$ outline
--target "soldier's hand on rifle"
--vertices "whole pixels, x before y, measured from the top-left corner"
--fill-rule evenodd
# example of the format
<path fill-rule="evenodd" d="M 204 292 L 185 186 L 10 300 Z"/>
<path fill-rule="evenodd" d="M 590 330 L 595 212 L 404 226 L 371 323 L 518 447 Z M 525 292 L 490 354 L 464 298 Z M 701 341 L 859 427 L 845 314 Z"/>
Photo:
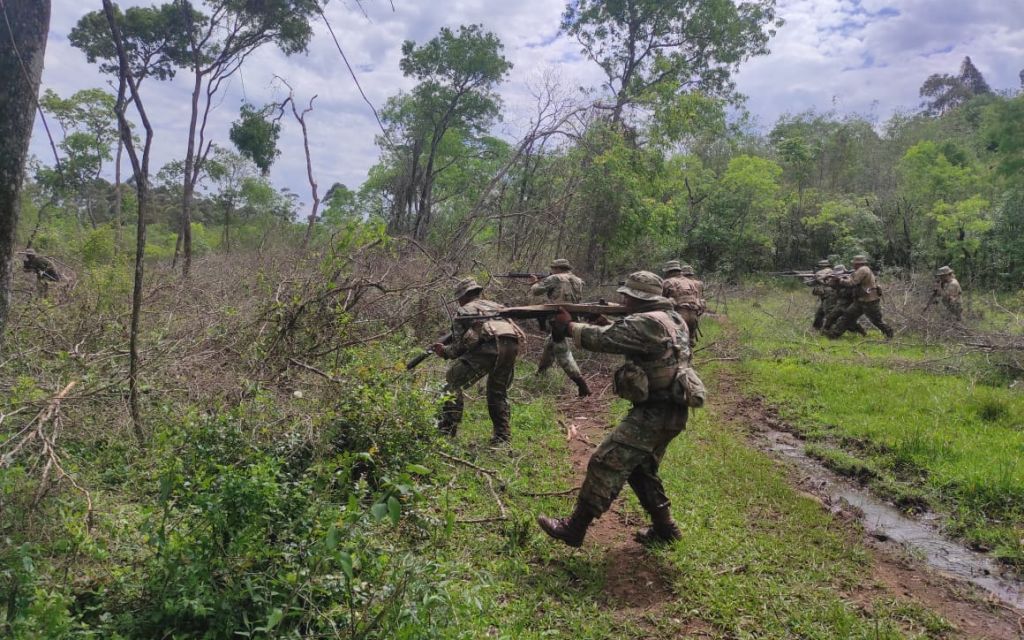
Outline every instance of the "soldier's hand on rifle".
<path fill-rule="evenodd" d="M 592 318 L 591 323 L 598 326 L 607 326 L 612 324 L 611 320 L 606 316 L 602 314 L 598 314 Z"/>
<path fill-rule="evenodd" d="M 532 285 L 537 284 L 540 280 L 536 275 L 532 274 L 531 273 L 528 279 L 529 284 Z"/>
<path fill-rule="evenodd" d="M 439 357 L 444 357 L 445 353 L 445 346 L 441 343 L 434 343 L 430 348 L 433 353 Z"/>
<path fill-rule="evenodd" d="M 567 329 L 572 320 L 570 313 L 563 307 L 559 307 L 557 313 L 552 317 L 551 321 L 552 325 L 564 330 Z"/>

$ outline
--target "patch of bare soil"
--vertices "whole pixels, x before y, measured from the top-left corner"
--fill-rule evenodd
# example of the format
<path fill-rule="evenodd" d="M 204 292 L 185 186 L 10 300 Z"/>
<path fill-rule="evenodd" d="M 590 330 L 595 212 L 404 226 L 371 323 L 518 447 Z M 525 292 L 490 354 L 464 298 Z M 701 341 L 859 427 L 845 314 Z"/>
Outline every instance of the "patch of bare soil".
<path fill-rule="evenodd" d="M 936 613 L 957 627 L 954 637 L 993 640 L 1024 640 L 1024 613 L 988 599 L 974 586 L 938 573 L 906 554 L 897 546 L 868 535 L 860 527 L 850 526 L 848 532 L 869 550 L 872 562 L 871 580 L 844 595 L 867 610 L 880 598 L 915 603 Z M 760 436 L 767 431 L 777 432 L 780 422 L 777 413 L 757 398 L 744 396 L 736 375 L 730 372 L 722 372 L 718 377 L 713 410 L 722 418 L 741 427 L 750 434 L 750 444 L 773 455 L 780 465 L 788 466 L 790 477 L 794 485 L 837 515 L 839 521 L 856 522 L 857 515 L 844 510 L 841 505 L 828 505 L 828 496 L 821 493 L 821 483 L 798 472 L 777 455 L 776 442 Z"/>
<path fill-rule="evenodd" d="M 606 604 L 617 612 L 618 617 L 643 624 L 654 620 L 663 605 L 674 597 L 670 584 L 643 546 L 634 540 L 634 534 L 648 524 L 645 519 L 627 511 L 623 498 L 619 497 L 605 515 L 593 523 L 588 531 L 586 544 L 595 544 L 605 548 L 605 582 L 603 598 Z M 575 390 L 558 401 L 577 485 L 582 484 L 590 456 L 603 439 L 611 425 L 608 415 L 611 401 L 610 378 L 607 373 L 601 372 L 587 377 L 594 394 L 586 398 L 576 398 Z"/>

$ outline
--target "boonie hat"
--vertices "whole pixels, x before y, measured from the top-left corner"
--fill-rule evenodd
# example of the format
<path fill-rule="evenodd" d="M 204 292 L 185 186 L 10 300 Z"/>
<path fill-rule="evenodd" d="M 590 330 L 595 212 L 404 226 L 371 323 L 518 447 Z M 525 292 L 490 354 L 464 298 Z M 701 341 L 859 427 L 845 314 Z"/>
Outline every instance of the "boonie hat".
<path fill-rule="evenodd" d="M 626 279 L 624 285 L 618 288 L 617 292 L 623 294 L 642 300 L 649 301 L 655 300 L 662 297 L 663 283 L 662 279 L 654 273 L 646 271 L 640 271 L 630 274 Z"/>
<path fill-rule="evenodd" d="M 667 274 L 676 271 L 680 271 L 682 267 L 681 266 L 679 260 L 671 260 L 666 262 L 663 266 L 663 273 Z"/>
<path fill-rule="evenodd" d="M 478 284 L 474 278 L 467 278 L 462 280 L 456 285 L 454 294 L 456 299 L 462 298 L 465 295 L 473 291 L 479 291 L 484 288 Z"/>
<path fill-rule="evenodd" d="M 954 272 L 951 267 L 947 265 L 939 268 L 936 272 L 936 276 L 952 275 Z"/>
<path fill-rule="evenodd" d="M 688 264 L 684 264 L 681 268 L 682 274 L 688 276 L 695 275 L 695 271 L 693 267 Z"/>
<path fill-rule="evenodd" d="M 559 268 L 568 269 L 572 269 L 570 262 L 567 259 L 561 258 L 553 260 L 548 267 L 552 269 Z"/>
<path fill-rule="evenodd" d="M 831 266 L 831 262 L 827 259 L 823 259 L 818 261 L 817 266 L 820 268 L 829 267 Z"/>
<path fill-rule="evenodd" d="M 852 260 L 852 264 L 868 264 L 868 258 L 864 255 L 856 255 Z"/>

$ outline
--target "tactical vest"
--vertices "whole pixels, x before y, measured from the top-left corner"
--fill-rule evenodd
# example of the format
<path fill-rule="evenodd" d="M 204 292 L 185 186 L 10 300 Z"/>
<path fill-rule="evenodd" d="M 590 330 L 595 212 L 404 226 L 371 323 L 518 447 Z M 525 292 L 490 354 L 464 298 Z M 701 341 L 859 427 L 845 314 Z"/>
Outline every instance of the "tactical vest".
<path fill-rule="evenodd" d="M 523 332 L 512 320 L 502 318 L 486 319 L 480 323 L 480 336 L 485 341 L 503 337 L 510 337 L 520 341 L 526 338 Z M 459 315 L 491 315 L 506 308 L 499 303 L 478 298 L 459 309 Z"/>
<path fill-rule="evenodd" d="M 553 303 L 558 302 L 577 303 L 582 300 L 584 282 L 580 278 L 570 273 L 557 273 L 549 275 L 547 279 L 552 285 L 548 292 L 548 300 Z"/>
<path fill-rule="evenodd" d="M 679 364 L 689 357 L 688 336 L 685 329 L 686 325 L 682 323 L 677 323 L 670 313 L 665 311 L 651 311 L 638 314 L 656 321 L 665 329 L 667 335 L 663 340 L 664 349 L 661 354 L 649 358 L 633 357 L 627 359 L 643 369 L 648 379 L 648 388 L 651 393 L 667 390 L 671 384 Z"/>

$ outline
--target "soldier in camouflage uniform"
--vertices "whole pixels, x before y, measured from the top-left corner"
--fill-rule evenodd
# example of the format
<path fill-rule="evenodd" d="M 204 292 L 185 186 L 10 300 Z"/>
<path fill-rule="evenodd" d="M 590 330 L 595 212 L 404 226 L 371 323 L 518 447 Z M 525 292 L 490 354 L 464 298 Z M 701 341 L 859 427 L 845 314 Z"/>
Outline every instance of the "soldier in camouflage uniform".
<path fill-rule="evenodd" d="M 48 293 L 48 286 L 50 282 L 59 282 L 61 278 L 59 273 L 54 266 L 51 261 L 37 254 L 32 248 L 25 249 L 23 263 L 23 270 L 35 272 L 37 280 L 37 288 L 39 295 L 44 296 Z"/>
<path fill-rule="evenodd" d="M 532 276 L 530 293 L 535 296 L 545 296 L 550 303 L 578 303 L 582 301 L 584 281 L 572 273 L 572 266 L 567 259 L 556 259 L 550 264 L 551 274 L 542 280 Z M 568 340 L 554 341 L 550 335 L 546 338 L 537 373 L 544 373 L 555 362 L 577 386 L 579 396 L 584 397 L 590 395 L 589 387 L 572 354 Z"/>
<path fill-rule="evenodd" d="M 486 396 L 489 415 L 493 425 L 492 445 L 510 441 L 510 413 L 507 395 L 513 380 L 515 363 L 523 333 L 513 321 L 501 318 L 482 319 L 474 322 L 471 316 L 487 316 L 504 309 L 503 305 L 481 298 L 482 287 L 472 278 L 460 281 L 454 294 L 459 305 L 452 329 L 452 341 L 446 345 L 437 342 L 431 349 L 440 357 L 454 361 L 447 369 L 445 391 L 454 396 L 442 406 L 438 428 L 447 435 L 454 436 L 462 419 L 464 398 L 463 390 L 487 375 Z"/>
<path fill-rule="evenodd" d="M 883 320 L 881 308 L 881 290 L 877 283 L 875 276 L 868 265 L 866 256 L 858 255 L 853 260 L 854 273 L 849 276 L 845 276 L 836 283 L 838 287 L 852 290 L 855 298 L 834 326 L 830 328 L 826 334 L 830 338 L 839 338 L 845 331 L 853 330 L 859 319 L 864 314 L 889 340 L 894 334 L 892 328 Z"/>
<path fill-rule="evenodd" d="M 590 458 L 585 479 L 571 517 L 557 519 L 538 515 L 538 524 L 550 536 L 570 546 L 580 547 L 591 522 L 607 511 L 625 483 L 629 483 L 643 507 L 651 516 L 652 526 L 638 535 L 640 541 L 646 543 L 671 542 L 682 537 L 670 513 L 670 504 L 658 474 L 659 465 L 669 444 L 686 426 L 688 407 L 673 400 L 668 391 L 679 363 L 689 359 L 687 327 L 683 319 L 674 309 L 672 301 L 661 296 L 662 280 L 653 273 L 642 271 L 631 274 L 619 291 L 630 314 L 605 327 L 573 322 L 564 310 L 553 319 L 554 331 L 570 334 L 576 346 L 598 352 L 623 354 L 627 363 L 616 373 L 617 389 L 621 395 L 628 395 L 617 385 L 621 374 L 642 371 L 646 376 L 649 390 L 646 400 L 633 403 L 631 410 L 609 434 Z"/>
<path fill-rule="evenodd" d="M 821 330 L 824 326 L 824 321 L 836 303 L 835 290 L 827 284 L 827 280 L 832 274 L 831 261 L 824 259 L 817 263 L 818 270 L 808 284 L 812 287 L 812 294 L 819 299 L 812 326 L 814 329 Z"/>
<path fill-rule="evenodd" d="M 825 278 L 825 283 L 831 293 L 830 297 L 832 301 L 822 326 L 822 331 L 826 332 L 833 328 L 855 300 L 856 293 L 854 289 L 837 286 L 846 273 L 845 265 L 839 264 L 834 267 L 829 276 Z M 848 329 L 863 336 L 867 335 L 866 329 L 857 322 Z"/>
<path fill-rule="evenodd" d="M 674 301 L 676 310 L 687 324 L 689 337 L 689 345 L 691 349 L 696 343 L 699 330 L 699 318 L 706 308 L 706 303 L 703 297 L 703 283 L 695 278 L 695 273 L 691 265 L 681 265 L 677 259 L 666 262 L 662 270 L 665 275 L 662 295 Z"/>
<path fill-rule="evenodd" d="M 934 292 L 941 300 L 945 308 L 952 318 L 958 322 L 962 321 L 962 305 L 961 300 L 962 290 L 953 270 L 948 266 L 943 266 L 936 271 L 936 287 Z"/>

